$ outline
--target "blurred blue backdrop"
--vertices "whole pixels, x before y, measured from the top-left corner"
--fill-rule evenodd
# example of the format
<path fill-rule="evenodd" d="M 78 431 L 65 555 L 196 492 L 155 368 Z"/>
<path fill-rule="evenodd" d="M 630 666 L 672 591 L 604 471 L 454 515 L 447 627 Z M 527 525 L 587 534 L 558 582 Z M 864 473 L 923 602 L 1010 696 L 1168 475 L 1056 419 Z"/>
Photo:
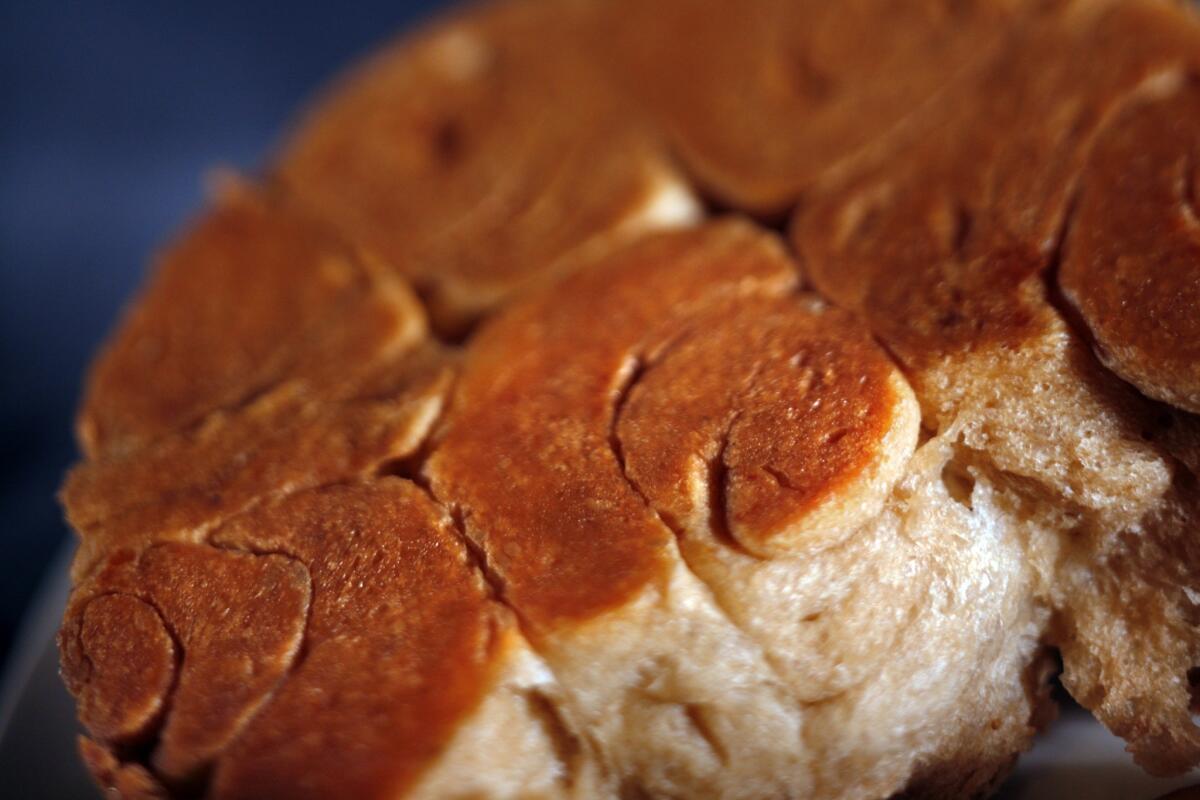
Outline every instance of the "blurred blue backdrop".
<path fill-rule="evenodd" d="M 69 536 L 53 494 L 75 453 L 70 422 L 87 362 L 144 273 L 149 255 L 203 200 L 202 176 L 215 165 L 253 169 L 305 96 L 358 53 L 442 3 L 432 0 L 279 3 L 266 0 L 93 0 L 54 2 L 0 0 L 0 503 L 0 665 L 6 660 L 19 619 L 53 552 Z"/>

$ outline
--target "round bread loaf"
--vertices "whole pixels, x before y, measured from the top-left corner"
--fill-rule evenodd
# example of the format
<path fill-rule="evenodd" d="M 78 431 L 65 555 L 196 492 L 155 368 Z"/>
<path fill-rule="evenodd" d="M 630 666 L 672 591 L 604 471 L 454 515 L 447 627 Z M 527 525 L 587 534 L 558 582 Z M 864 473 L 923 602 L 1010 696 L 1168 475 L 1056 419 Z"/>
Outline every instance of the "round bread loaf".
<path fill-rule="evenodd" d="M 160 255 L 155 273 L 92 368 L 78 424 L 85 459 L 69 474 L 61 498 L 81 541 L 60 640 L 63 675 L 87 732 L 81 754 L 104 791 L 122 798 L 969 798 L 992 792 L 1054 711 L 1047 687 L 1061 660 L 1062 684 L 1156 774 L 1179 773 L 1200 764 L 1200 731 L 1193 722 L 1200 655 L 1200 20 L 1166 0 L 655 0 L 503 0 L 454 13 L 401 40 L 350 73 L 297 124 L 262 177 L 223 179 L 210 208 Z"/>

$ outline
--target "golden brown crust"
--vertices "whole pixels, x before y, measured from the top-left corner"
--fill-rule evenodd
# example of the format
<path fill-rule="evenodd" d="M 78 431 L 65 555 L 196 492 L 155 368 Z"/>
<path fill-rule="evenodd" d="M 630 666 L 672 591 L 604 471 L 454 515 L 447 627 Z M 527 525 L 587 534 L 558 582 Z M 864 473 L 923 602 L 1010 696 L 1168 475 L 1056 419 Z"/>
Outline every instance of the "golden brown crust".
<path fill-rule="evenodd" d="M 722 305 L 688 319 L 660 353 L 639 364 L 637 382 L 629 387 L 614 426 L 626 473 L 651 504 L 680 527 L 706 510 L 718 518 L 704 521 L 749 550 L 763 555 L 825 546 L 875 514 L 896 475 L 879 487 L 879 502 L 862 502 L 847 490 L 884 457 L 886 435 L 896 421 L 899 393 L 891 381 L 895 368 L 846 313 L 824 309 L 811 298 L 770 297 L 748 299 L 732 309 Z M 694 497 L 695 471 L 710 465 L 719 472 L 716 499 Z M 833 520 L 821 512 L 831 507 L 848 519 Z M 911 446 L 902 449 L 901 462 L 911 454 Z"/>
<path fill-rule="evenodd" d="M 1097 343 L 1101 360 L 1148 395 L 1193 412 L 1200 412 L 1200 199 L 1200 86 L 1200 74 L 1191 74 L 1178 89 L 1127 109 L 1102 135 L 1090 157 L 1060 272 L 1061 288 L 1077 307 Z"/>
<path fill-rule="evenodd" d="M 386 50 L 356 72 L 298 129 L 279 160 L 278 174 L 291 193 L 416 286 L 429 303 L 436 326 L 443 331 L 459 332 L 474 318 L 552 268 L 574 248 L 640 221 L 661 191 L 669 192 L 679 208 L 666 215 L 678 223 L 693 214 L 692 204 L 665 158 L 599 69 L 581 51 L 582 4 L 520 1 L 485 6 L 450 18 Z"/>
<path fill-rule="evenodd" d="M 113 710 L 130 720 L 145 715 L 147 686 L 157 690 L 152 711 L 162 731 L 140 730 L 140 734 L 158 733 L 152 760 L 155 771 L 164 781 L 185 785 L 199 776 L 204 767 L 227 746 L 267 697 L 295 660 L 306 627 L 311 590 L 305 567 L 285 556 L 227 552 L 204 546 L 168 543 L 149 547 L 134 557 L 119 553 L 111 557 L 100 572 L 77 587 L 67 614 L 62 638 L 64 677 L 81 700 L 81 720 L 93 735 L 106 742 L 124 742 L 131 737 L 110 723 Z M 153 667 L 156 675 L 164 664 L 171 668 L 164 681 L 145 682 L 143 671 Z M 88 712 L 90 696 L 101 698 L 108 708 L 100 716 Z M 146 620 L 145 624 L 128 625 L 130 615 Z M 72 629 L 78 627 L 77 641 L 72 640 Z"/>
<path fill-rule="evenodd" d="M 78 578 L 87 572 L 104 553 L 121 548 L 137 548 L 151 541 L 166 539 L 198 541 L 219 522 L 270 496 L 368 475 L 384 462 L 411 454 L 418 448 L 439 413 L 451 378 L 451 364 L 439 349 L 430 349 L 377 364 L 378 373 L 359 381 L 336 386 L 341 399 L 310 392 L 301 385 L 284 386 L 237 411 L 216 413 L 197 429 L 166 436 L 136 452 L 87 461 L 70 472 L 62 493 L 70 523 L 85 536 L 73 569 Z"/>
<path fill-rule="evenodd" d="M 214 793 L 221 798 L 397 797 L 402 795 L 445 747 L 457 726 L 481 698 L 495 654 L 494 640 L 504 625 L 444 512 L 413 484 L 397 479 L 384 479 L 369 485 L 336 487 L 300 494 L 232 521 L 214 534 L 214 542 L 232 548 L 285 552 L 308 568 L 313 584 L 313 602 L 306 629 L 304 657 L 263 710 L 249 724 L 235 747 L 217 764 Z"/>
<path fill-rule="evenodd" d="M 236 407 L 288 380 L 312 388 L 326 387 L 354 374 L 384 354 L 408 348 L 424 335 L 424 314 L 405 286 L 390 285 L 380 290 L 359 259 L 308 219 L 285 209 L 256 189 L 235 184 L 226 187 L 214 207 L 162 255 L 153 280 L 93 367 L 79 420 L 80 439 L 91 456 L 126 452 L 163 435 L 194 425 L 214 411 Z"/>
<path fill-rule="evenodd" d="M 1040 274 L 1051 264 L 1073 190 L 1095 137 L 1125 105 L 1152 94 L 1194 54 L 1200 39 L 1184 12 L 1159 2 L 1083 3 L 1034 22 L 968 79 L 960 82 L 894 145 L 823 189 L 797 216 L 793 236 L 816 287 L 842 305 L 858 310 L 905 361 L 917 367 L 945 355 L 996 345 L 1012 347 L 1046 330 L 1049 316 Z"/>
<path fill-rule="evenodd" d="M 797 282 L 794 269 L 774 242 L 741 223 L 730 221 L 687 232 L 652 237 L 513 307 L 490 324 L 474 341 L 457 391 L 448 435 L 440 441 L 428 469 L 437 495 L 458 509 L 502 584 L 505 597 L 535 629 L 588 618 L 632 600 L 646 584 L 663 580 L 671 535 L 627 482 L 609 439 L 617 392 L 633 360 L 668 343 L 689 311 L 760 292 L 785 292 Z"/>
<path fill-rule="evenodd" d="M 80 721 L 97 736 L 111 742 L 130 742 L 146 737 L 164 712 L 167 696 L 176 679 L 178 652 L 164 620 L 153 606 L 131 595 L 104 594 L 76 606 L 64 622 L 60 643 L 63 677 L 76 699 Z"/>
<path fill-rule="evenodd" d="M 65 678 L 79 699 L 82 721 L 103 743 L 151 743 L 153 772 L 170 787 L 193 787 L 213 769 L 215 797 L 386 797 L 402 795 L 441 753 L 479 701 L 502 653 L 495 642 L 510 623 L 490 600 L 447 516 L 413 484 L 397 479 L 304 492 L 232 519 L 211 537 L 214 545 L 154 544 L 135 557 L 119 554 L 75 590 L 61 636 Z M 131 798 L 145 770 L 117 764 L 97 744 L 87 745 L 98 781 Z"/>
<path fill-rule="evenodd" d="M 819 176 L 846 160 L 878 145 L 881 138 L 936 96 L 960 72 L 993 50 L 1017 16 L 1037 4 L 989 0 L 949 4 L 935 0 L 887 2 L 853 0 L 831 3 L 820 0 L 673 0 L 651 2 L 608 2 L 598 48 L 600 57 L 612 60 L 627 89 L 668 134 L 685 163 L 714 194 L 737 207 L 764 213 L 784 213 Z"/>
<path fill-rule="evenodd" d="M 264 555 L 215 549 L 207 544 L 222 524 L 307 488 L 368 478 L 384 464 L 416 452 L 439 414 L 453 376 L 454 354 L 427 340 L 424 313 L 407 287 L 387 275 L 379 275 L 317 224 L 270 193 L 239 186 L 168 257 L 161 276 L 126 323 L 97 370 L 83 414 L 83 430 L 107 431 L 94 440 L 95 457 L 73 471 L 62 494 L 70 520 L 85 537 L 75 564 L 76 587 L 62 633 L 64 676 L 80 700 L 81 718 L 103 746 L 149 746 L 151 774 L 133 764 L 106 762 L 102 745 L 91 746 L 96 775 L 122 793 L 138 792 L 143 773 L 182 791 L 193 791 L 282 683 L 301 648 L 310 649 L 309 574 L 304 562 L 280 549 Z M 133 385 L 150 341 L 171 366 L 146 386 Z M 448 597 L 476 578 L 462 565 L 458 582 L 443 580 Z M 447 738 L 466 712 L 467 701 L 440 724 Z M 480 692 L 479 673 L 444 667 Z M 221 308 L 238 306 L 240 318 L 221 328 Z M 125 409 L 125 396 L 133 395 L 128 426 L 111 408 Z M 343 597 L 345 612 L 372 613 Z M 315 772 L 296 766 L 297 782 L 309 781 Z M 242 792 L 242 778 L 233 778 L 228 792 Z M 195 375 L 184 368 L 199 353 Z M 313 581 L 328 596 L 336 587 Z M 401 784 L 416 779 L 400 768 Z M 337 735 L 357 737 L 355 728 Z"/>

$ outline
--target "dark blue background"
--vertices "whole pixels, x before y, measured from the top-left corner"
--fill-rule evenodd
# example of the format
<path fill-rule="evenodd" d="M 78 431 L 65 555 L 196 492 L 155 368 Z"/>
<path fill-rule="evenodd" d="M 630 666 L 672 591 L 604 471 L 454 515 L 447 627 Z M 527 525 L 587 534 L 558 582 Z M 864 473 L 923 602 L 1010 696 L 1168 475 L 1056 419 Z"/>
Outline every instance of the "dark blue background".
<path fill-rule="evenodd" d="M 69 534 L 53 497 L 64 471 L 75 456 L 71 420 L 86 363 L 144 273 L 150 253 L 203 201 L 203 175 L 216 164 L 252 170 L 304 98 L 349 59 L 440 3 L 435 0 L 399 0 L 346 3 L 163 0 L 54 2 L 0 0 L 0 664 L 4 661 L 21 614 L 52 553 Z"/>

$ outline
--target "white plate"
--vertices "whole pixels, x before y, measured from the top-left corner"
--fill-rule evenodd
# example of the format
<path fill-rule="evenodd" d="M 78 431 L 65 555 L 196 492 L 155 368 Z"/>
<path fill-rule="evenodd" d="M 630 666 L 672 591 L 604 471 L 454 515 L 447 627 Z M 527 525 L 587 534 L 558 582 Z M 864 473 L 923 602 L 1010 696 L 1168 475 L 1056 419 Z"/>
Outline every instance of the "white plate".
<path fill-rule="evenodd" d="M 0 697 L 0 783 L 4 796 L 29 800 L 95 800 L 99 797 L 75 754 L 76 726 L 73 705 L 58 677 L 54 634 L 67 597 L 69 550 L 65 548 L 56 559 L 32 607 L 17 642 Z M 1178 787 L 1200 782 L 1199 776 L 1171 779 L 1153 779 L 1135 766 L 1120 742 L 1079 708 L 1069 708 L 1021 763 L 998 797 L 1005 800 L 1152 800 Z"/>

